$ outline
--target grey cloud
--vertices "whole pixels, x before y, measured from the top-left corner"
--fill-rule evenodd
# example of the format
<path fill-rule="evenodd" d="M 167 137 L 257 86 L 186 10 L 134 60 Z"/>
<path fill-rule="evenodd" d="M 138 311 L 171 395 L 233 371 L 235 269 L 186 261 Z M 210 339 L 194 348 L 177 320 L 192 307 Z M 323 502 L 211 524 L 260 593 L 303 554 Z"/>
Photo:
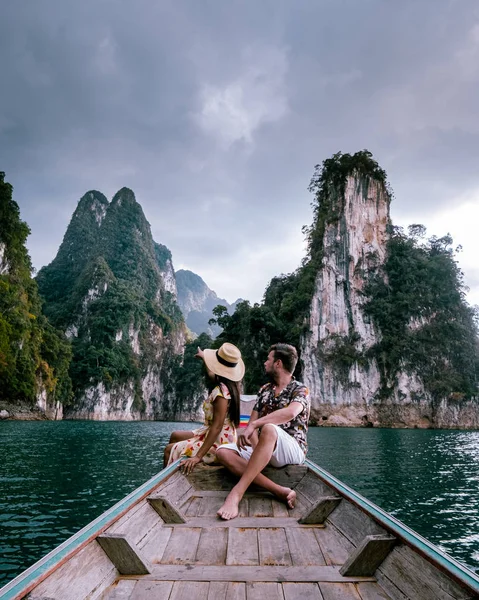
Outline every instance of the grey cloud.
<path fill-rule="evenodd" d="M 310 196 L 306 189 L 315 164 L 337 151 L 352 152 L 368 147 L 386 170 L 396 193 L 394 212 L 414 216 L 418 208 L 436 210 L 469 189 L 479 188 L 478 155 L 479 120 L 477 112 L 479 81 L 479 16 L 475 2 L 438 0 L 432 9 L 430 1 L 324 0 L 318 3 L 277 1 L 220 3 L 213 0 L 174 2 L 91 0 L 81 3 L 46 0 L 34 3 L 9 3 L 1 9 L 0 48 L 3 70 L 0 103 L 0 169 L 5 170 L 32 234 L 29 244 L 34 264 L 39 267 L 53 258 L 77 201 L 87 189 L 100 189 L 110 198 L 123 185 L 133 188 L 150 221 L 155 238 L 171 248 L 175 263 L 188 267 L 217 264 L 227 278 L 242 280 L 247 298 L 249 283 L 240 263 L 249 248 L 277 248 L 276 256 L 282 256 L 282 241 L 311 221 Z M 218 236 L 233 241 L 218 260 Z M 265 273 L 265 285 L 271 271 L 258 263 L 256 279 Z M 228 296 L 228 290 L 217 289 L 220 296 Z"/>

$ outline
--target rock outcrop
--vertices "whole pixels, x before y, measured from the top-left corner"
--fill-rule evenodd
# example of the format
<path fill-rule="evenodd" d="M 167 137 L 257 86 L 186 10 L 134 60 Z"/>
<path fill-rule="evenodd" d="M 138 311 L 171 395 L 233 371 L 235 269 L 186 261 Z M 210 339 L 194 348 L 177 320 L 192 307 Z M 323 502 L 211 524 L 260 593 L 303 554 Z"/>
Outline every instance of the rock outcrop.
<path fill-rule="evenodd" d="M 479 428 L 479 402 L 474 399 L 458 401 L 448 397 L 439 398 L 428 389 L 418 371 L 410 367 L 399 368 L 389 379 L 381 372 L 375 352 L 383 334 L 365 309 L 368 298 L 364 288 L 371 277 L 379 275 L 387 282 L 387 274 L 384 269 L 390 228 L 389 206 L 390 198 L 383 178 L 354 171 L 334 185 L 328 182 L 322 186 L 322 211 L 317 223 L 316 256 L 318 268 L 310 310 L 307 331 L 301 342 L 303 378 L 310 388 L 312 399 L 311 419 L 319 425 L 334 426 L 365 426 Z M 406 326 L 415 334 L 428 324 L 434 316 L 423 318 L 413 318 Z"/>
<path fill-rule="evenodd" d="M 215 292 L 211 290 L 200 276 L 188 270 L 178 270 L 176 273 L 176 283 L 178 291 L 178 303 L 181 309 L 188 327 L 192 332 L 198 335 L 204 332 L 212 337 L 216 337 L 222 330 L 218 325 L 209 325 L 208 321 L 213 317 L 212 309 L 219 305 L 225 306 L 231 315 L 241 299 L 236 300 L 233 304 L 229 304 L 225 299 L 219 298 Z"/>
<path fill-rule="evenodd" d="M 37 279 L 40 291 L 45 300 L 45 313 L 53 324 L 63 329 L 72 342 L 73 357 L 71 370 L 75 397 L 74 403 L 64 411 L 67 418 L 107 420 L 125 420 L 170 418 L 172 414 L 168 407 L 174 406 L 174 389 L 164 385 L 183 350 L 186 330 L 181 312 L 176 302 L 176 286 L 171 254 L 165 246 L 154 242 L 149 225 L 131 189 L 123 188 L 114 197 L 110 204 L 100 192 L 92 191 L 85 194 L 78 204 L 56 258 L 39 272 Z"/>

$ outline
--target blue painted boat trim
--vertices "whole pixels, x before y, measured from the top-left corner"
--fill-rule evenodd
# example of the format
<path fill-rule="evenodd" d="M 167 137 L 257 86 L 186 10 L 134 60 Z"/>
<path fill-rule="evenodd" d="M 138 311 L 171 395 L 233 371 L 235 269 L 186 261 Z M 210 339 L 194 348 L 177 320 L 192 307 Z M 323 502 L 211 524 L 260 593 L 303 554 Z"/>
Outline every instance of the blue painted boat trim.
<path fill-rule="evenodd" d="M 144 496 L 177 470 L 180 462 L 179 460 L 168 466 L 105 512 L 29 568 L 19 575 L 0 590 L 0 600 L 13 600 L 27 594 L 26 590 L 30 588 L 47 572 L 52 570 L 55 566 L 88 540 L 98 535 L 121 514 L 133 506 Z"/>
<path fill-rule="evenodd" d="M 341 495 L 356 505 L 392 533 L 430 560 L 444 572 L 463 584 L 468 588 L 479 595 L 479 577 L 474 573 L 453 558 L 445 554 L 434 545 L 388 513 L 353 490 L 329 473 L 307 458 L 304 464 Z"/>

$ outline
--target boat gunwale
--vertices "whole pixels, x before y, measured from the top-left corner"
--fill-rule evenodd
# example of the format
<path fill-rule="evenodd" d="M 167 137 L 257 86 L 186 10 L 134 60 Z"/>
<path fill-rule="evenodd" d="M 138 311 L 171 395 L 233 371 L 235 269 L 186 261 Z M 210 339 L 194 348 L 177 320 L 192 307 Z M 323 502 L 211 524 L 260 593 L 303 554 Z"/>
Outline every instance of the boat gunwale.
<path fill-rule="evenodd" d="M 460 584 L 479 594 L 479 576 L 452 557 L 443 552 L 439 548 L 390 514 L 351 488 L 309 459 L 305 459 L 304 464 L 325 483 L 334 489 L 341 495 L 397 537 L 407 545 L 411 547 L 419 554 L 425 558 L 440 570 Z"/>
<path fill-rule="evenodd" d="M 134 490 L 73 535 L 57 546 L 39 560 L 22 572 L 0 589 L 0 600 L 19 600 L 31 591 L 55 571 L 123 516 L 178 470 L 181 460 L 177 460 L 169 466 L 163 469 L 147 481 Z"/>

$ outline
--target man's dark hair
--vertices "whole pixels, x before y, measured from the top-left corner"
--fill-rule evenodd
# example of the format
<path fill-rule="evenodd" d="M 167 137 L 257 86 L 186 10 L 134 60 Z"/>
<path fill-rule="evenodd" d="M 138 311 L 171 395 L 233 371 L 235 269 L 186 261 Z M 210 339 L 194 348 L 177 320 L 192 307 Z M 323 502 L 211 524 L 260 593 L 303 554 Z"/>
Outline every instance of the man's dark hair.
<path fill-rule="evenodd" d="M 276 343 L 269 348 L 268 355 L 270 352 L 274 352 L 274 361 L 281 360 L 286 371 L 293 375 L 298 359 L 297 351 L 295 347 L 291 345 L 283 343 Z"/>

